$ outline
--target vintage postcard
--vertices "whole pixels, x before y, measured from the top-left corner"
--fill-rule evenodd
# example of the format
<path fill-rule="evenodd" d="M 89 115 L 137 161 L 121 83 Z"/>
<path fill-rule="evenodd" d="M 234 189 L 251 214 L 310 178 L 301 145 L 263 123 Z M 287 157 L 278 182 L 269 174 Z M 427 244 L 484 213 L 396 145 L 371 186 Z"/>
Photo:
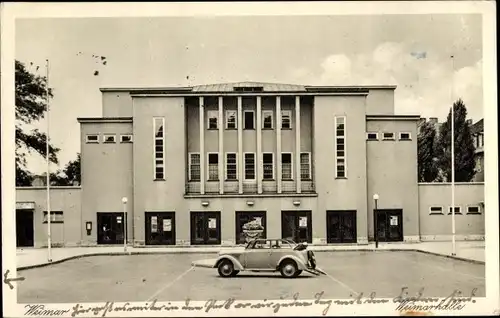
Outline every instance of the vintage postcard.
<path fill-rule="evenodd" d="M 336 2 L 200 3 L 1 3 L 2 282 L 4 317 L 269 316 L 437 315 L 491 315 L 499 313 L 499 253 L 496 46 L 495 2 L 491 1 Z"/>

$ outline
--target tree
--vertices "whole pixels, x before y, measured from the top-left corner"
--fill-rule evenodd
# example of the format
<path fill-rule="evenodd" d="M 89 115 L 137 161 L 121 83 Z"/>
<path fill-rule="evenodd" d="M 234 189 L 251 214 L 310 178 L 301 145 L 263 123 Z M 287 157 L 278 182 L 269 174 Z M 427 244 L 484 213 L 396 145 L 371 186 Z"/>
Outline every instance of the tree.
<path fill-rule="evenodd" d="M 467 114 L 467 109 L 461 98 L 453 104 L 454 114 L 454 134 L 455 182 L 470 182 L 473 178 L 475 174 L 475 167 L 474 154 L 475 150 L 470 125 L 466 122 Z M 437 155 L 439 168 L 447 181 L 451 181 L 451 108 L 446 121 L 441 127 L 437 145 Z"/>
<path fill-rule="evenodd" d="M 434 125 L 430 122 L 423 122 L 420 127 L 420 130 L 418 136 L 418 176 L 419 182 L 431 182 L 435 181 L 438 176 L 439 172 L 438 165 L 435 153 L 436 147 L 436 129 Z"/>
<path fill-rule="evenodd" d="M 46 157 L 46 145 L 47 135 L 37 129 L 26 130 L 25 124 L 30 124 L 44 118 L 47 107 L 47 96 L 46 92 L 47 86 L 47 78 L 34 74 L 27 70 L 24 64 L 16 60 L 15 63 L 15 107 L 16 125 L 15 129 L 16 153 L 16 186 L 30 186 L 33 179 L 33 175 L 27 168 L 26 155 L 34 152 Z M 57 154 L 60 149 L 49 144 L 49 160 L 53 163 L 58 164 Z M 49 96 L 52 97 L 52 90 L 49 88 Z"/>
<path fill-rule="evenodd" d="M 55 173 L 51 174 L 51 184 L 59 186 L 68 186 L 76 184 L 81 185 L 81 175 L 80 171 L 81 167 L 81 156 L 79 152 L 76 159 L 72 161 L 68 162 L 63 170 Z"/>

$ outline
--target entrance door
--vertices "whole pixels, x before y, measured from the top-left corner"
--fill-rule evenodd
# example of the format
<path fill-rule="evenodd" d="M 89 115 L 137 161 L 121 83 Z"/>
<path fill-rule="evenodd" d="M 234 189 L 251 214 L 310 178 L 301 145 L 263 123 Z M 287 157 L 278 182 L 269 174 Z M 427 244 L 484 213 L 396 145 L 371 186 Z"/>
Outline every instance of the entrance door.
<path fill-rule="evenodd" d="M 248 212 L 236 212 L 236 244 L 245 244 L 245 239 L 243 231 L 243 225 L 251 221 L 255 220 L 261 224 L 264 228 L 262 233 L 261 238 L 266 238 L 266 211 L 250 211 Z"/>
<path fill-rule="evenodd" d="M 191 245 L 216 245 L 221 244 L 220 216 L 220 212 L 191 212 Z"/>
<path fill-rule="evenodd" d="M 175 212 L 146 212 L 145 215 L 146 239 L 145 237 L 146 245 L 175 245 Z"/>
<path fill-rule="evenodd" d="M 298 243 L 303 242 L 312 243 L 312 228 L 311 211 L 282 211 L 282 239 L 290 239 Z"/>
<path fill-rule="evenodd" d="M 378 238 L 379 242 L 386 242 L 403 241 L 403 226 L 402 221 L 403 209 L 378 209 L 376 217 L 376 231 Z"/>
<path fill-rule="evenodd" d="M 34 247 L 34 211 L 30 209 L 23 209 L 21 210 L 16 210 L 16 241 L 17 247 Z"/>
<path fill-rule="evenodd" d="M 327 243 L 357 243 L 356 212 L 357 211 L 327 211 Z"/>
<path fill-rule="evenodd" d="M 98 228 L 97 235 L 98 233 L 97 242 L 99 244 L 124 244 L 124 213 L 97 213 L 97 224 Z"/>

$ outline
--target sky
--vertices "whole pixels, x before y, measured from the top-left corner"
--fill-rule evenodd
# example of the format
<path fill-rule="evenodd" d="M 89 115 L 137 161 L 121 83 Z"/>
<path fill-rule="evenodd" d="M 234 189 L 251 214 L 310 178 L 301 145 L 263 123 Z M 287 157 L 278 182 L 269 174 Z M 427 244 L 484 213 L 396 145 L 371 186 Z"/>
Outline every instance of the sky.
<path fill-rule="evenodd" d="M 482 36 L 480 15 L 438 14 L 417 15 L 281 16 L 110 18 L 44 18 L 16 20 L 15 57 L 34 72 L 45 76 L 45 59 L 50 61 L 50 86 L 54 91 L 50 112 L 50 137 L 53 144 L 61 149 L 59 156 L 60 164 L 51 169 L 63 168 L 68 161 L 75 159 L 80 146 L 78 117 L 101 117 L 102 109 L 100 87 L 185 86 L 224 82 L 253 81 L 311 85 L 398 85 L 395 94 L 395 106 L 397 114 L 417 114 L 423 117 L 438 117 L 440 121 L 445 120 L 453 99 L 462 98 L 467 107 L 469 116 L 475 122 L 483 117 L 482 76 Z M 34 154 L 28 158 L 28 169 L 34 173 L 43 173 L 46 169 L 43 157 Z M 46 121 L 42 120 L 33 126 L 46 132 Z M 106 66 L 102 62 L 101 56 L 105 56 Z"/>

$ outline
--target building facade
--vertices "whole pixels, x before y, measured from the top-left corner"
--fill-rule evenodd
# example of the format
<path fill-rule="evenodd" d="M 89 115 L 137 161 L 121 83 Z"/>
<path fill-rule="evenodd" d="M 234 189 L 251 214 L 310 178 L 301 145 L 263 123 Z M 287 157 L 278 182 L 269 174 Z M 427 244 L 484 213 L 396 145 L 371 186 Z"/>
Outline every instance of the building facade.
<path fill-rule="evenodd" d="M 484 182 L 484 120 L 482 119 L 472 125 L 471 129 L 473 137 L 475 148 L 475 155 L 476 169 L 475 167 L 476 173 L 473 181 L 480 182 Z"/>
<path fill-rule="evenodd" d="M 102 118 L 78 118 L 81 128 L 81 188 L 71 188 L 79 193 L 80 211 L 70 217 L 79 221 L 80 230 L 75 234 L 76 245 L 123 244 L 125 231 L 129 242 L 138 245 L 228 245 L 243 243 L 242 228 L 245 223 L 255 220 L 265 227 L 264 236 L 271 238 L 281 237 L 316 244 L 345 243 L 367 244 L 377 234 L 380 241 L 417 241 L 421 239 L 421 216 L 417 175 L 417 115 L 396 115 L 394 111 L 394 86 L 326 87 L 245 82 L 177 88 L 137 89 L 111 88 L 101 89 L 103 114 Z M 377 203 L 373 199 L 374 194 L 378 195 Z"/>

